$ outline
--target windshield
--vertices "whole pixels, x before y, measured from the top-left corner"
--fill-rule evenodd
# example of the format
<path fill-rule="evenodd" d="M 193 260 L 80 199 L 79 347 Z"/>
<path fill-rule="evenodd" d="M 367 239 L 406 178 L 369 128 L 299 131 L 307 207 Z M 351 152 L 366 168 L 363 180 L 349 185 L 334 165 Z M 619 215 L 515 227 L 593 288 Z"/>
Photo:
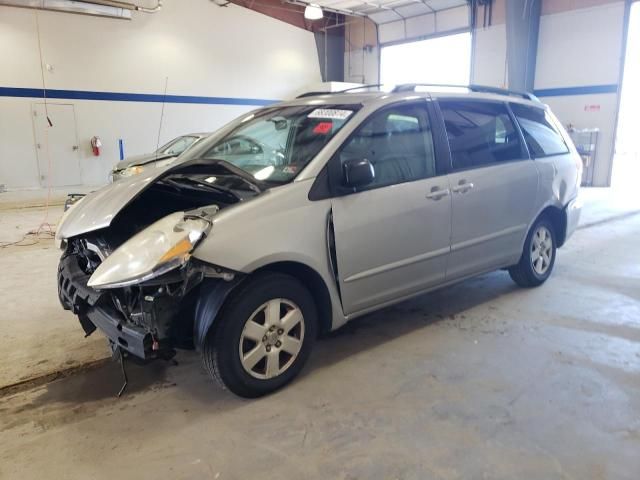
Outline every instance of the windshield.
<path fill-rule="evenodd" d="M 345 124 L 358 107 L 354 105 L 342 106 L 310 106 L 306 105 L 265 109 L 251 115 L 230 132 L 216 142 L 212 147 L 205 151 L 201 158 L 228 162 L 252 175 L 257 180 L 270 182 L 283 183 L 290 181 L 304 168 Z"/>
<path fill-rule="evenodd" d="M 158 149 L 157 153 L 177 156 L 184 152 L 188 148 L 199 138 L 195 136 L 181 136 L 172 140 Z"/>

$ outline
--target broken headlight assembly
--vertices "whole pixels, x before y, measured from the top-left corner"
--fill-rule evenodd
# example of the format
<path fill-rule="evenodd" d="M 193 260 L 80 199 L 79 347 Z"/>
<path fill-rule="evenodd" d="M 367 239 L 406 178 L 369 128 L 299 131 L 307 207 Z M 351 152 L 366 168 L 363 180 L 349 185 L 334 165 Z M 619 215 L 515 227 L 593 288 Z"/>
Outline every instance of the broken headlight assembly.
<path fill-rule="evenodd" d="M 145 166 L 143 165 L 138 165 L 136 166 L 132 166 L 124 169 L 118 172 L 113 172 L 115 173 L 122 177 L 128 177 L 140 174 L 141 173 L 145 170 Z"/>
<path fill-rule="evenodd" d="M 190 257 L 193 250 L 203 237 L 207 234 L 211 227 L 211 222 L 202 217 L 185 215 L 185 212 L 176 212 L 157 221 L 128 240 L 119 247 L 101 263 L 88 281 L 88 286 L 97 289 L 118 288 L 138 284 L 157 277 L 186 264 Z"/>
<path fill-rule="evenodd" d="M 112 170 L 112 178 L 121 178 L 134 176 L 140 174 L 144 172 L 149 168 L 160 168 L 164 167 L 173 163 L 177 159 L 173 157 L 160 160 L 146 164 L 130 166 L 121 170 Z"/>

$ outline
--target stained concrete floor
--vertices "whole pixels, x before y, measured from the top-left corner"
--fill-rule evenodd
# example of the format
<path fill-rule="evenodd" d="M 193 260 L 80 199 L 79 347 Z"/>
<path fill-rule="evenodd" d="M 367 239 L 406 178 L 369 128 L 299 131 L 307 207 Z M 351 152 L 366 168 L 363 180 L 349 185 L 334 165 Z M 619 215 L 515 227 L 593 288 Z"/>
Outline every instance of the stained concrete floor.
<path fill-rule="evenodd" d="M 29 237 L 18 246 L 0 248 L 0 303 L 2 310 L 0 314 L 0 350 L 5 361 L 0 362 L 0 388 L 51 373 L 78 367 L 107 356 L 108 352 L 104 340 L 97 336 L 84 339 L 76 317 L 60 307 L 57 298 L 56 275 L 60 253 L 55 247 L 52 239 L 45 236 L 39 240 Z M 0 245 L 10 242 L 19 242 L 27 232 L 38 227 L 44 221 L 55 225 L 62 214 L 62 201 L 56 201 L 47 214 L 39 202 L 21 207 L 7 201 L 0 204 Z"/>
<path fill-rule="evenodd" d="M 555 273 L 544 286 L 531 290 L 516 289 L 505 272 L 492 273 L 359 319 L 319 342 L 302 376 L 289 387 L 269 397 L 253 401 L 238 399 L 207 379 L 194 353 L 180 353 L 178 367 L 157 363 L 145 368 L 129 366 L 130 386 L 124 398 L 114 398 L 122 382 L 117 364 L 109 363 L 86 372 L 0 398 L 0 478 L 120 478 L 243 479 L 249 478 L 362 479 L 639 479 L 640 473 L 640 214 L 580 230 L 559 253 Z M 24 296 L 22 306 L 35 301 L 33 294 Z"/>

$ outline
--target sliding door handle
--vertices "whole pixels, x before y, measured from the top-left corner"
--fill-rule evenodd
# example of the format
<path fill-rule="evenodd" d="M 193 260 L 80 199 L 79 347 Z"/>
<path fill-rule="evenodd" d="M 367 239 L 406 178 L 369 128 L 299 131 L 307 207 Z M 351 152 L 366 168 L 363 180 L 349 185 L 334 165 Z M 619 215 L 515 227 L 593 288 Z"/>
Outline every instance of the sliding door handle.
<path fill-rule="evenodd" d="M 438 200 L 450 194 L 450 190 L 448 189 L 441 189 L 437 187 L 433 187 L 430 193 L 426 194 L 426 199 Z"/>
<path fill-rule="evenodd" d="M 451 188 L 451 191 L 455 193 L 465 193 L 470 190 L 474 188 L 474 184 L 470 182 L 468 183 L 465 182 Z"/>

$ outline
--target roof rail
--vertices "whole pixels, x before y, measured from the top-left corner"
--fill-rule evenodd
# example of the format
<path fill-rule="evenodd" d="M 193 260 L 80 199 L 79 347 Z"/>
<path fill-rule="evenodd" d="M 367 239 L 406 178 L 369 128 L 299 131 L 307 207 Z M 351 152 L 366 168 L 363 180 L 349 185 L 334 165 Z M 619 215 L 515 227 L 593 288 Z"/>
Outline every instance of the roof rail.
<path fill-rule="evenodd" d="M 306 92 L 296 96 L 295 99 L 302 98 L 313 96 L 330 94 L 333 92 L 323 91 L 309 91 L 311 92 Z"/>
<path fill-rule="evenodd" d="M 346 93 L 351 91 L 364 89 L 379 88 L 385 85 L 381 84 L 364 84 L 364 85 L 353 87 L 348 88 L 344 90 L 341 90 L 334 93 Z"/>
<path fill-rule="evenodd" d="M 296 96 L 295 98 L 303 98 L 312 96 L 323 95 L 327 95 L 347 93 L 353 91 L 366 89 L 379 88 L 383 86 L 382 84 L 366 84 L 358 86 L 347 88 L 348 89 L 333 91 L 312 91 L 303 93 Z"/>
<path fill-rule="evenodd" d="M 485 93 L 492 93 L 500 95 L 504 95 L 513 96 L 533 101 L 540 102 L 540 100 L 532 93 L 516 91 L 494 87 L 471 84 L 470 85 L 450 84 L 409 83 L 396 85 L 391 91 L 392 93 L 409 92 L 415 91 L 417 87 L 440 88 L 453 88 L 464 89 L 472 92 Z M 343 90 L 332 92 L 308 92 L 297 96 L 296 98 L 302 98 L 310 96 L 326 94 L 338 94 L 347 93 L 359 90 L 379 88 L 389 85 L 387 84 L 368 84 L 360 86 L 352 87 Z"/>
<path fill-rule="evenodd" d="M 510 90 L 494 87 L 470 84 L 471 85 L 440 84 L 412 83 L 410 84 L 404 84 L 396 86 L 392 91 L 395 92 L 401 92 L 414 91 L 418 87 L 449 88 L 459 88 L 468 90 L 474 92 L 492 93 L 502 95 L 516 96 L 525 99 L 539 102 L 539 99 L 534 95 L 530 93 Z"/>
<path fill-rule="evenodd" d="M 471 84 L 473 85 L 469 85 L 469 89 L 475 92 L 494 93 L 502 95 L 518 96 L 527 100 L 539 102 L 541 101 L 532 93 L 499 88 L 495 87 L 477 85 Z"/>

